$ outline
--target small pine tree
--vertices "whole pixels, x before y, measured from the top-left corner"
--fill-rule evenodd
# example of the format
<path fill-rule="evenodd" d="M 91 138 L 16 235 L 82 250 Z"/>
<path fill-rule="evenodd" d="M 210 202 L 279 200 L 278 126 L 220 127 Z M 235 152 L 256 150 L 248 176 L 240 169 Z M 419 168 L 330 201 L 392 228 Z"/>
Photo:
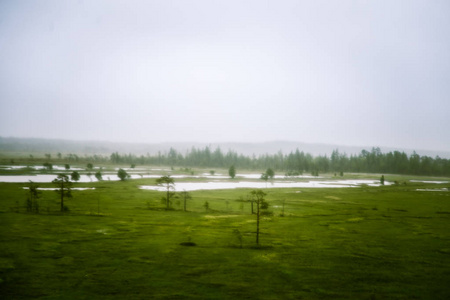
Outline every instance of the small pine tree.
<path fill-rule="evenodd" d="M 77 171 L 73 171 L 71 174 L 71 180 L 76 182 L 80 180 L 80 175 Z"/>
<path fill-rule="evenodd" d="M 128 178 L 130 178 L 130 176 L 125 170 L 121 169 L 119 169 L 118 172 L 117 176 L 119 177 L 121 181 L 123 181 Z"/>
<path fill-rule="evenodd" d="M 98 181 L 102 181 L 103 179 L 102 180 L 102 175 L 100 171 L 97 171 L 95 174 L 95 176 Z"/>
<path fill-rule="evenodd" d="M 40 194 L 38 191 L 38 185 L 34 184 L 31 180 L 30 182 L 29 191 L 26 203 L 27 212 L 33 212 L 38 214 L 39 212 L 39 206 L 38 199 Z"/>
<path fill-rule="evenodd" d="M 229 173 L 228 171 L 230 177 L 233 179 L 235 178 L 236 174 L 236 170 L 233 164 L 229 169 Z"/>

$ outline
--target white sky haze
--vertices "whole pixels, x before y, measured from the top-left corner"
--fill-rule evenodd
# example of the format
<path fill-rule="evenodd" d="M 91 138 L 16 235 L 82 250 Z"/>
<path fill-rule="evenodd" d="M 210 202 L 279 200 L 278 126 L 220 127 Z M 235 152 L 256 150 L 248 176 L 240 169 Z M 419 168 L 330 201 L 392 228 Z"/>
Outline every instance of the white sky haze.
<path fill-rule="evenodd" d="M 214 142 L 256 142 L 282 140 L 350 145 L 384 146 L 414 149 L 450 150 L 450 1 L 133 1 L 98 1 L 0 1 L 0 136 L 54 138 L 154 143 L 171 141 Z"/>

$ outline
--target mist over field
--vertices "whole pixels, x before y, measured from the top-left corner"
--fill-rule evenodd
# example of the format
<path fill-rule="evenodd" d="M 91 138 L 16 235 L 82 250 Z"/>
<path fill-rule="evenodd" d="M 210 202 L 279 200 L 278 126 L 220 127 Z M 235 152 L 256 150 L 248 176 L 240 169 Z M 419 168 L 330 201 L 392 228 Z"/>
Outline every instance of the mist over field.
<path fill-rule="evenodd" d="M 239 143 L 265 143 L 273 141 L 292 141 L 297 143 L 390 149 L 449 151 L 450 108 L 448 79 L 450 75 L 450 25 L 448 1 L 417 1 L 410 1 L 171 1 L 38 1 L 1 1 L 0 10 L 0 137 L 60 139 L 79 141 L 109 141 L 119 143 L 166 144 L 185 143 L 196 145 Z"/>
<path fill-rule="evenodd" d="M 282 141 L 276 141 L 256 143 L 212 143 L 178 142 L 154 143 L 132 143 L 97 141 L 83 141 L 69 140 L 25 138 L 12 138 L 0 137 L 0 152 L 9 153 L 15 153 L 20 156 L 28 156 L 33 153 L 39 153 L 42 155 L 46 153 L 64 153 L 66 154 L 71 153 L 83 155 L 96 154 L 109 155 L 114 152 L 123 153 L 131 153 L 137 155 L 154 155 L 160 153 L 167 154 L 172 148 L 183 154 L 192 151 L 192 149 L 203 149 L 207 148 L 212 151 L 219 149 L 224 152 L 231 151 L 248 156 L 257 156 L 269 154 L 271 155 L 279 153 L 288 154 L 297 150 L 314 155 L 312 156 L 325 155 L 330 156 L 333 151 L 337 150 L 341 153 L 348 155 L 358 155 L 364 150 L 368 151 L 377 146 L 352 146 Z M 408 149 L 383 147 L 379 150 L 384 153 L 388 152 L 399 151 L 404 152 L 409 155 L 415 152 L 424 156 L 445 158 L 450 160 L 450 151 L 437 151 L 421 149 Z"/>

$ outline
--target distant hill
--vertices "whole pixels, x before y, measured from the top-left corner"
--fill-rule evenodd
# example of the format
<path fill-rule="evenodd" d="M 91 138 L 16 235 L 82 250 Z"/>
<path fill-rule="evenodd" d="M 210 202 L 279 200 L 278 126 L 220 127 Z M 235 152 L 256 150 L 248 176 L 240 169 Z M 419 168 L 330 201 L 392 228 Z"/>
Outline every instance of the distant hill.
<path fill-rule="evenodd" d="M 240 154 L 251 156 L 251 155 L 274 154 L 280 151 L 285 155 L 297 149 L 314 156 L 321 155 L 326 155 L 330 156 L 334 149 L 338 149 L 340 153 L 346 153 L 347 155 L 358 154 L 364 149 L 368 151 L 377 146 L 352 146 L 312 143 L 308 143 L 287 141 L 275 141 L 259 143 L 199 143 L 193 142 L 139 143 L 123 143 L 103 141 L 80 141 L 52 139 L 0 137 L 0 152 L 5 153 L 11 152 L 28 156 L 29 154 L 46 153 L 55 154 L 59 152 L 63 154 L 96 154 L 109 155 L 114 152 L 125 153 L 130 153 L 138 155 L 154 154 L 168 152 L 171 147 L 184 154 L 193 147 L 200 148 L 210 147 L 213 152 L 219 146 L 223 153 L 232 150 Z M 411 154 L 414 150 L 420 155 L 433 157 L 450 158 L 450 151 L 438 151 L 419 149 L 407 149 L 380 147 L 381 152 L 385 153 L 393 151 L 399 151 Z"/>

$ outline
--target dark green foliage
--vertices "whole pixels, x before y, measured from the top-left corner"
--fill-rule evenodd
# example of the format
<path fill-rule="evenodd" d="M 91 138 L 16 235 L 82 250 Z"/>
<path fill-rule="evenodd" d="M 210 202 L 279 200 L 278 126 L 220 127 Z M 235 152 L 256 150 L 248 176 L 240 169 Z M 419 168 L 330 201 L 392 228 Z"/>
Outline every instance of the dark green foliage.
<path fill-rule="evenodd" d="M 380 184 L 383 185 L 384 185 L 385 181 L 384 175 L 382 175 L 380 179 Z"/>
<path fill-rule="evenodd" d="M 275 175 L 275 172 L 272 170 L 274 169 L 268 168 L 265 173 L 270 179 L 273 179 Z"/>
<path fill-rule="evenodd" d="M 131 177 L 130 176 L 126 171 L 121 168 L 118 171 L 117 176 L 121 179 L 119 180 L 123 181 L 127 179 Z"/>
<path fill-rule="evenodd" d="M 204 205 L 203 203 L 203 206 L 207 212 L 209 210 L 210 206 L 208 201 L 205 201 Z"/>
<path fill-rule="evenodd" d="M 103 180 L 102 175 L 100 171 L 97 171 L 95 174 L 95 176 L 98 181 L 102 181 Z"/>
<path fill-rule="evenodd" d="M 234 179 L 236 175 L 236 170 L 234 165 L 232 165 L 231 167 L 230 165 L 229 172 L 228 170 L 229 176 L 233 179 Z"/>
<path fill-rule="evenodd" d="M 360 172 L 427 175 L 442 176 L 450 176 L 450 160 L 437 157 L 420 156 L 414 152 L 410 157 L 406 153 L 397 151 L 382 154 L 380 148 L 374 148 L 370 151 L 364 150 L 358 155 L 349 155 L 340 153 L 337 149 L 332 152 L 331 157 L 321 155 L 314 157 L 310 154 L 298 150 L 284 155 L 280 152 L 272 155 L 268 154 L 250 157 L 239 154 L 231 150 L 224 154 L 219 148 L 213 151 L 208 147 L 201 149 L 192 148 L 187 154 L 183 155 L 171 147 L 169 153 L 158 153 L 157 155 L 137 156 L 130 154 L 120 154 L 116 152 L 110 155 L 111 163 L 134 163 L 154 165 L 165 165 L 185 167 L 208 167 L 227 168 L 231 165 L 244 169 L 265 169 L 269 167 L 274 170 L 283 170 L 286 174 L 297 175 L 306 172 L 316 174 L 320 172 Z M 106 159 L 102 157 L 97 157 L 99 161 Z"/>
<path fill-rule="evenodd" d="M 267 182 L 269 178 L 270 177 L 266 174 L 268 173 L 262 173 L 260 177 L 261 179 Z"/>
<path fill-rule="evenodd" d="M 92 163 L 88 163 L 87 165 L 87 169 L 90 170 L 92 170 L 94 166 L 93 165 Z"/>
<path fill-rule="evenodd" d="M 38 185 L 37 185 L 31 181 L 30 180 L 28 195 L 26 205 L 27 212 L 39 213 L 39 204 L 38 200 L 40 195 L 40 193 L 38 190 Z"/>
<path fill-rule="evenodd" d="M 70 165 L 69 164 L 65 164 L 65 168 L 66 170 L 70 170 Z"/>
<path fill-rule="evenodd" d="M 80 175 L 77 171 L 73 171 L 71 174 L 71 180 L 76 182 L 80 180 Z"/>
<path fill-rule="evenodd" d="M 46 161 L 43 165 L 46 170 L 52 170 L 53 169 L 53 165 L 51 163 L 47 162 Z"/>
<path fill-rule="evenodd" d="M 265 181 L 267 182 L 269 179 L 273 179 L 275 175 L 274 171 L 270 168 L 268 168 L 265 173 L 262 173 L 260 178 Z"/>

